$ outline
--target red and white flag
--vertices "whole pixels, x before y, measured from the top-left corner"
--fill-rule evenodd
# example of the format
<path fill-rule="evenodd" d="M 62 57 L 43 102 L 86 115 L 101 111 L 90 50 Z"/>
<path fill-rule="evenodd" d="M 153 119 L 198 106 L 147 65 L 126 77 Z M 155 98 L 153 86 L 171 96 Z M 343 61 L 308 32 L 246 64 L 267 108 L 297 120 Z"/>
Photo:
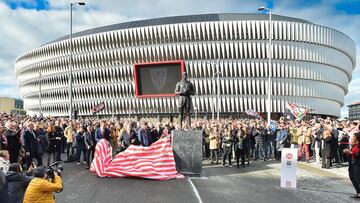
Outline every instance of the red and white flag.
<path fill-rule="evenodd" d="M 152 144 L 150 147 L 145 147 L 132 145 L 125 151 L 118 154 L 112 159 L 111 149 L 109 143 L 104 139 L 100 140 L 96 147 L 94 159 L 91 165 L 90 171 L 96 173 L 97 176 L 102 177 L 138 177 L 159 180 L 165 180 L 185 177 L 182 175 L 177 173 L 173 152 L 170 142 L 170 137 L 165 137 Z"/>
<path fill-rule="evenodd" d="M 290 112 L 297 118 L 295 119 L 301 120 L 309 111 L 309 109 L 305 107 L 302 107 L 298 105 L 290 103 L 287 103 L 286 106 L 286 108 L 290 110 Z"/>
<path fill-rule="evenodd" d="M 104 109 L 105 108 L 105 104 L 106 103 L 103 102 L 99 103 L 99 104 L 95 106 L 90 109 L 93 114 L 95 114 Z"/>

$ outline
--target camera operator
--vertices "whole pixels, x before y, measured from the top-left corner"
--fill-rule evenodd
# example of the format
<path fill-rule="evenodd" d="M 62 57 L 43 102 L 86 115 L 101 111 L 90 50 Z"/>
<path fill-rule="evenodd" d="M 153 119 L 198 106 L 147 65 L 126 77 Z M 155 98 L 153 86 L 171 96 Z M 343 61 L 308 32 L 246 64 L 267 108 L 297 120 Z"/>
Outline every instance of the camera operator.
<path fill-rule="evenodd" d="M 31 176 L 30 176 L 34 166 L 30 166 L 29 170 L 27 172 L 29 173 L 26 175 L 23 174 L 22 166 L 18 163 L 14 163 L 9 166 L 9 170 L 6 174 L 6 179 L 8 183 L 8 189 L 9 201 L 12 203 L 22 203 L 23 199 L 26 189 L 33 177 Z"/>
<path fill-rule="evenodd" d="M 53 182 L 49 181 L 48 178 L 49 177 L 46 171 L 45 167 L 42 166 L 37 168 L 33 170 L 34 176 L 35 178 L 31 181 L 25 193 L 24 199 L 24 203 L 33 203 L 40 202 L 38 203 L 49 202 L 55 202 L 55 198 L 54 197 L 53 192 L 58 192 L 62 190 L 63 186 L 61 177 L 59 176 L 57 171 L 54 171 L 54 178 Z"/>

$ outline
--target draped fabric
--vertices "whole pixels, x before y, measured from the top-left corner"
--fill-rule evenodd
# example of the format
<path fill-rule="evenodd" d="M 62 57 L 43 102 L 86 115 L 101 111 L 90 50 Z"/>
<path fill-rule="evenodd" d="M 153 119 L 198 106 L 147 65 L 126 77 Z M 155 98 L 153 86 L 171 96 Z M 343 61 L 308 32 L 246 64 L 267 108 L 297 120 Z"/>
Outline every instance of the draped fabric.
<path fill-rule="evenodd" d="M 112 159 L 111 149 L 109 143 L 104 139 L 100 140 L 96 147 L 94 159 L 91 165 L 90 171 L 95 173 L 98 177 L 136 177 L 159 180 L 165 180 L 185 177 L 182 175 L 177 173 L 173 152 L 170 143 L 170 137 L 165 137 L 152 144 L 150 147 L 145 147 L 132 145 L 126 150 L 118 154 Z"/>

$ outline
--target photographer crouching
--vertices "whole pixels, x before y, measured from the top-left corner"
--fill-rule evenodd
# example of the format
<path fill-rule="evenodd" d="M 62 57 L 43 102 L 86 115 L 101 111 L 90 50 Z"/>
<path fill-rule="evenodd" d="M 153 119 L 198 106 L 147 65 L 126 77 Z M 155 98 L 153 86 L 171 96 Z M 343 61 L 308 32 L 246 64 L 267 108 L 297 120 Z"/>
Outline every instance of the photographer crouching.
<path fill-rule="evenodd" d="M 24 203 L 55 203 L 55 198 L 52 192 L 61 192 L 63 188 L 62 180 L 60 175 L 60 171 L 57 167 L 57 162 L 55 162 L 55 166 L 53 163 L 48 169 L 42 166 L 37 168 L 33 170 L 34 176 L 25 192 Z"/>

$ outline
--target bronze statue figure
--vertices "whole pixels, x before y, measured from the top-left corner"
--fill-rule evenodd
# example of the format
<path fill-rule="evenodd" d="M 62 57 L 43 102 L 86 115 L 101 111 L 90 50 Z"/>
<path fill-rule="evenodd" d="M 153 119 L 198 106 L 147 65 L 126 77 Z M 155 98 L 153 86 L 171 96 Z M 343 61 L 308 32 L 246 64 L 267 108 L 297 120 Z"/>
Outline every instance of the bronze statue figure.
<path fill-rule="evenodd" d="M 182 129 L 182 125 L 184 118 L 184 113 L 186 113 L 188 117 L 188 126 L 191 126 L 191 120 L 190 116 L 191 106 L 192 105 L 191 100 L 191 95 L 195 95 L 195 90 L 194 86 L 191 82 L 187 80 L 187 74 L 188 73 L 184 72 L 184 76 L 182 80 L 177 83 L 175 90 L 175 94 L 180 96 L 178 102 L 179 117 L 180 123 L 180 129 Z"/>

